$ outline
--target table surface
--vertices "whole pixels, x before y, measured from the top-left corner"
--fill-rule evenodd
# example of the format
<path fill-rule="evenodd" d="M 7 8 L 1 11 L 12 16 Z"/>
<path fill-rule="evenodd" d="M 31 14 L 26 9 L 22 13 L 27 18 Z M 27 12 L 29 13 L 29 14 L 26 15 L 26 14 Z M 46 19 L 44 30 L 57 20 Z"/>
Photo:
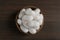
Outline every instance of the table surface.
<path fill-rule="evenodd" d="M 52 39 L 56 40 L 60 39 L 60 0 L 0 0 L 0 40 L 46 40 L 44 39 L 48 40 Z M 44 25 L 41 31 L 35 35 L 26 35 L 20 32 L 19 31 L 16 26 L 15 23 L 15 18 L 17 14 L 18 10 L 22 9 L 22 8 L 27 6 L 35 6 L 40 8 L 41 9 L 43 14 L 44 14 Z"/>

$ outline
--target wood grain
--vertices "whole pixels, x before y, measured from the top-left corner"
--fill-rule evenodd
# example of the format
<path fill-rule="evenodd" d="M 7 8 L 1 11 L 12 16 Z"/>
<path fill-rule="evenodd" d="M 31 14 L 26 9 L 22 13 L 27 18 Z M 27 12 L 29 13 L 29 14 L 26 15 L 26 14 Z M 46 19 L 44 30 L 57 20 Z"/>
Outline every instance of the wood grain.
<path fill-rule="evenodd" d="M 0 40 L 50 40 L 52 39 L 56 40 L 60 39 L 60 0 L 0 0 Z M 45 20 L 43 21 L 45 21 L 43 29 L 42 28 L 41 32 L 37 33 L 38 34 L 31 36 L 33 35 L 24 35 L 23 33 L 19 32 L 17 28 L 16 29 L 15 19 L 17 13 L 19 12 L 17 11 L 24 7 L 26 6 L 34 6 L 39 7 L 42 11 L 44 15 Z"/>

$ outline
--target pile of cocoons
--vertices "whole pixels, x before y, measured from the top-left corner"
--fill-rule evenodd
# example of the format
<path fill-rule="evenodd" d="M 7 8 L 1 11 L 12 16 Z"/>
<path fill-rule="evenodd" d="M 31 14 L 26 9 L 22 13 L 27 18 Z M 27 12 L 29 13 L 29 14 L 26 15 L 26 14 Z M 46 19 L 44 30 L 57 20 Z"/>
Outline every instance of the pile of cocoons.
<path fill-rule="evenodd" d="M 20 28 L 24 33 L 28 33 L 29 32 L 31 34 L 36 34 L 37 32 L 40 28 L 43 23 L 43 14 L 41 14 L 41 10 L 38 8 L 37 8 L 34 10 L 30 9 L 32 8 L 28 8 L 24 9 L 24 7 L 19 13 L 18 17 L 17 22 L 18 23 Z"/>

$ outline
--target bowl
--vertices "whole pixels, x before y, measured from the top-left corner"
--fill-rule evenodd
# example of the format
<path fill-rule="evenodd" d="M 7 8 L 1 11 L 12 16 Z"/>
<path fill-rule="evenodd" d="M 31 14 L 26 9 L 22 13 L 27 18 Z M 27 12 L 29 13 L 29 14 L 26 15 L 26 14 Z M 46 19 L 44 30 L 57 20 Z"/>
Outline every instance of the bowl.
<path fill-rule="evenodd" d="M 16 16 L 15 22 L 16 22 L 17 29 L 21 32 L 25 34 L 31 35 L 30 34 L 32 33 L 27 32 L 29 33 L 24 33 L 21 29 L 19 24 L 17 22 L 18 16 L 20 11 L 21 11 L 20 9 Z M 33 10 L 34 10 L 39 7 L 32 6 L 26 6 L 25 8 L 24 6 L 25 9 L 30 8 Z M 43 22 L 41 26 L 40 24 L 40 29 L 36 31 L 38 32 L 36 34 L 41 32 L 42 27 L 43 29 L 44 20 L 44 16 L 43 18 Z M 42 15 L 42 10 L 41 13 Z M 40 9 L 41 8 L 39 8 L 39 9 Z M 23 9 L 23 8 L 22 8 L 22 9 Z"/>

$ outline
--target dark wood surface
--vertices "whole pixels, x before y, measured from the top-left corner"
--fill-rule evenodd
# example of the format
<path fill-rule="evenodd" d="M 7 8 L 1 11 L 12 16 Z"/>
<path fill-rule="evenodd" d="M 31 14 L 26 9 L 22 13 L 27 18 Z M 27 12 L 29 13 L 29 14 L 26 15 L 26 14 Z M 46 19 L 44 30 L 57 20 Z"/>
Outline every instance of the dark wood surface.
<path fill-rule="evenodd" d="M 60 39 L 60 0 L 0 0 L 0 40 L 46 40 L 44 39 L 49 40 L 53 39 L 56 40 Z M 45 20 L 44 21 L 44 26 L 42 30 L 38 33 L 35 35 L 26 35 L 20 32 L 19 31 L 16 26 L 15 23 L 15 17 L 18 12 L 18 10 L 22 9 L 22 8 L 26 6 L 34 6 L 39 7 L 42 11 L 44 15 Z"/>

